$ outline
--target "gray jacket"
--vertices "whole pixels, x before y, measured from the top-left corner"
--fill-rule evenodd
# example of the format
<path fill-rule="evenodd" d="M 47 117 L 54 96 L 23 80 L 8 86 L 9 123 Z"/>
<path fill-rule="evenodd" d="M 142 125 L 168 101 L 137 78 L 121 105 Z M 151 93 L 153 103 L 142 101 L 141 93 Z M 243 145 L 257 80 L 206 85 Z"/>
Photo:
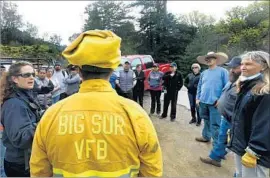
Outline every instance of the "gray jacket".
<path fill-rule="evenodd" d="M 79 90 L 79 88 L 81 80 L 79 74 L 74 75 L 74 77 L 71 73 L 68 77 L 69 78 L 66 78 L 64 82 L 67 84 L 67 88 L 66 93 L 67 95 L 71 95 L 78 92 Z"/>
<path fill-rule="evenodd" d="M 232 119 L 233 112 L 235 105 L 237 96 L 236 89 L 236 84 L 234 83 L 228 82 L 224 88 L 221 96 L 219 100 L 219 103 L 217 108 L 221 115 L 223 115 L 226 120 L 230 122 L 231 122 L 231 117 Z"/>

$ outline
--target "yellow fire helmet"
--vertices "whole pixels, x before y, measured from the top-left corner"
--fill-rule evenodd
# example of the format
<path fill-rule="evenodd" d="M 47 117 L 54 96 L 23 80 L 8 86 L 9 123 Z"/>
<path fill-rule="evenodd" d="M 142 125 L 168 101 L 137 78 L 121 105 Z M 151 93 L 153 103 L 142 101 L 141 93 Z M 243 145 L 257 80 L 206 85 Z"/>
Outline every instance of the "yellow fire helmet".
<path fill-rule="evenodd" d="M 108 30 L 89 30 L 81 34 L 68 46 L 66 48 L 61 54 L 68 60 L 70 64 L 79 66 L 81 68 L 84 66 L 92 66 L 100 68 L 109 69 L 116 69 L 120 63 L 121 55 L 120 46 L 121 42 L 121 38 L 112 32 Z"/>

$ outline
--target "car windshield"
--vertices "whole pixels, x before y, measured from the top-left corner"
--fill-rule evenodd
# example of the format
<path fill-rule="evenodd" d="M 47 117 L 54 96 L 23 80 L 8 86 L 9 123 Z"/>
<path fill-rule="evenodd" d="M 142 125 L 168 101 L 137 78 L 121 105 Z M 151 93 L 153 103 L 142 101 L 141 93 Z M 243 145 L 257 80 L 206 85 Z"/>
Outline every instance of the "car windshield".
<path fill-rule="evenodd" d="M 118 71 L 123 70 L 123 66 L 120 66 L 114 70 L 117 72 L 120 72 Z"/>
<path fill-rule="evenodd" d="M 129 61 L 129 59 L 125 57 L 121 57 L 121 64 L 123 64 L 127 61 Z"/>

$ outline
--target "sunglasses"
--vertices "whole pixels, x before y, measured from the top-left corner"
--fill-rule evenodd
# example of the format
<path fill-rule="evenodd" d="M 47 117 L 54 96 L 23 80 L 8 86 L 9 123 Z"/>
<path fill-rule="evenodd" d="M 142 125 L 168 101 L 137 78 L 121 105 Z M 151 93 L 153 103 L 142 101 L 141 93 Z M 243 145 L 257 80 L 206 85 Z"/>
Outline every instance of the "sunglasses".
<path fill-rule="evenodd" d="M 206 58 L 205 61 L 207 62 L 217 59 L 214 57 L 208 57 L 210 58 Z"/>
<path fill-rule="evenodd" d="M 198 69 L 198 67 L 192 67 L 192 69 Z"/>
<path fill-rule="evenodd" d="M 21 73 L 23 74 L 19 74 L 16 76 L 21 76 L 23 78 L 28 78 L 32 76 L 35 77 L 35 73 Z"/>

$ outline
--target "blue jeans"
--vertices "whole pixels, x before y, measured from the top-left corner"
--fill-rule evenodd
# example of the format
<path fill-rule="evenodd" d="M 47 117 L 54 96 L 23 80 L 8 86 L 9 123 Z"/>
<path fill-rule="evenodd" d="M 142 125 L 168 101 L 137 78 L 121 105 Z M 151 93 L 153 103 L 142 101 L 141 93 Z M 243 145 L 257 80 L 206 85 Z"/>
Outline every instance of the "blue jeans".
<path fill-rule="evenodd" d="M 213 142 L 213 147 L 215 147 L 217 145 L 218 141 L 219 130 L 220 126 L 221 116 L 216 107 L 215 106 L 203 103 L 200 102 L 200 116 L 204 121 L 204 127 L 202 133 L 203 138 L 210 141 L 212 136 Z"/>
<path fill-rule="evenodd" d="M 190 108 L 192 119 L 196 121 L 197 123 L 201 123 L 201 119 L 199 113 L 199 108 L 197 104 L 196 106 L 196 92 L 195 94 L 189 93 L 188 92 L 188 96 L 190 104 Z M 197 113 L 197 118 L 196 116 Z"/>
<path fill-rule="evenodd" d="M 226 150 L 227 140 L 227 133 L 231 126 L 230 122 L 229 122 L 223 117 L 222 117 L 220 125 L 219 135 L 218 137 L 218 141 L 217 145 L 213 148 L 209 156 L 212 159 L 220 162 L 222 158 L 223 160 L 226 154 L 227 154 Z"/>
<path fill-rule="evenodd" d="M 58 102 L 60 98 L 60 94 L 54 97 L 52 97 L 52 104 L 54 104 Z"/>

